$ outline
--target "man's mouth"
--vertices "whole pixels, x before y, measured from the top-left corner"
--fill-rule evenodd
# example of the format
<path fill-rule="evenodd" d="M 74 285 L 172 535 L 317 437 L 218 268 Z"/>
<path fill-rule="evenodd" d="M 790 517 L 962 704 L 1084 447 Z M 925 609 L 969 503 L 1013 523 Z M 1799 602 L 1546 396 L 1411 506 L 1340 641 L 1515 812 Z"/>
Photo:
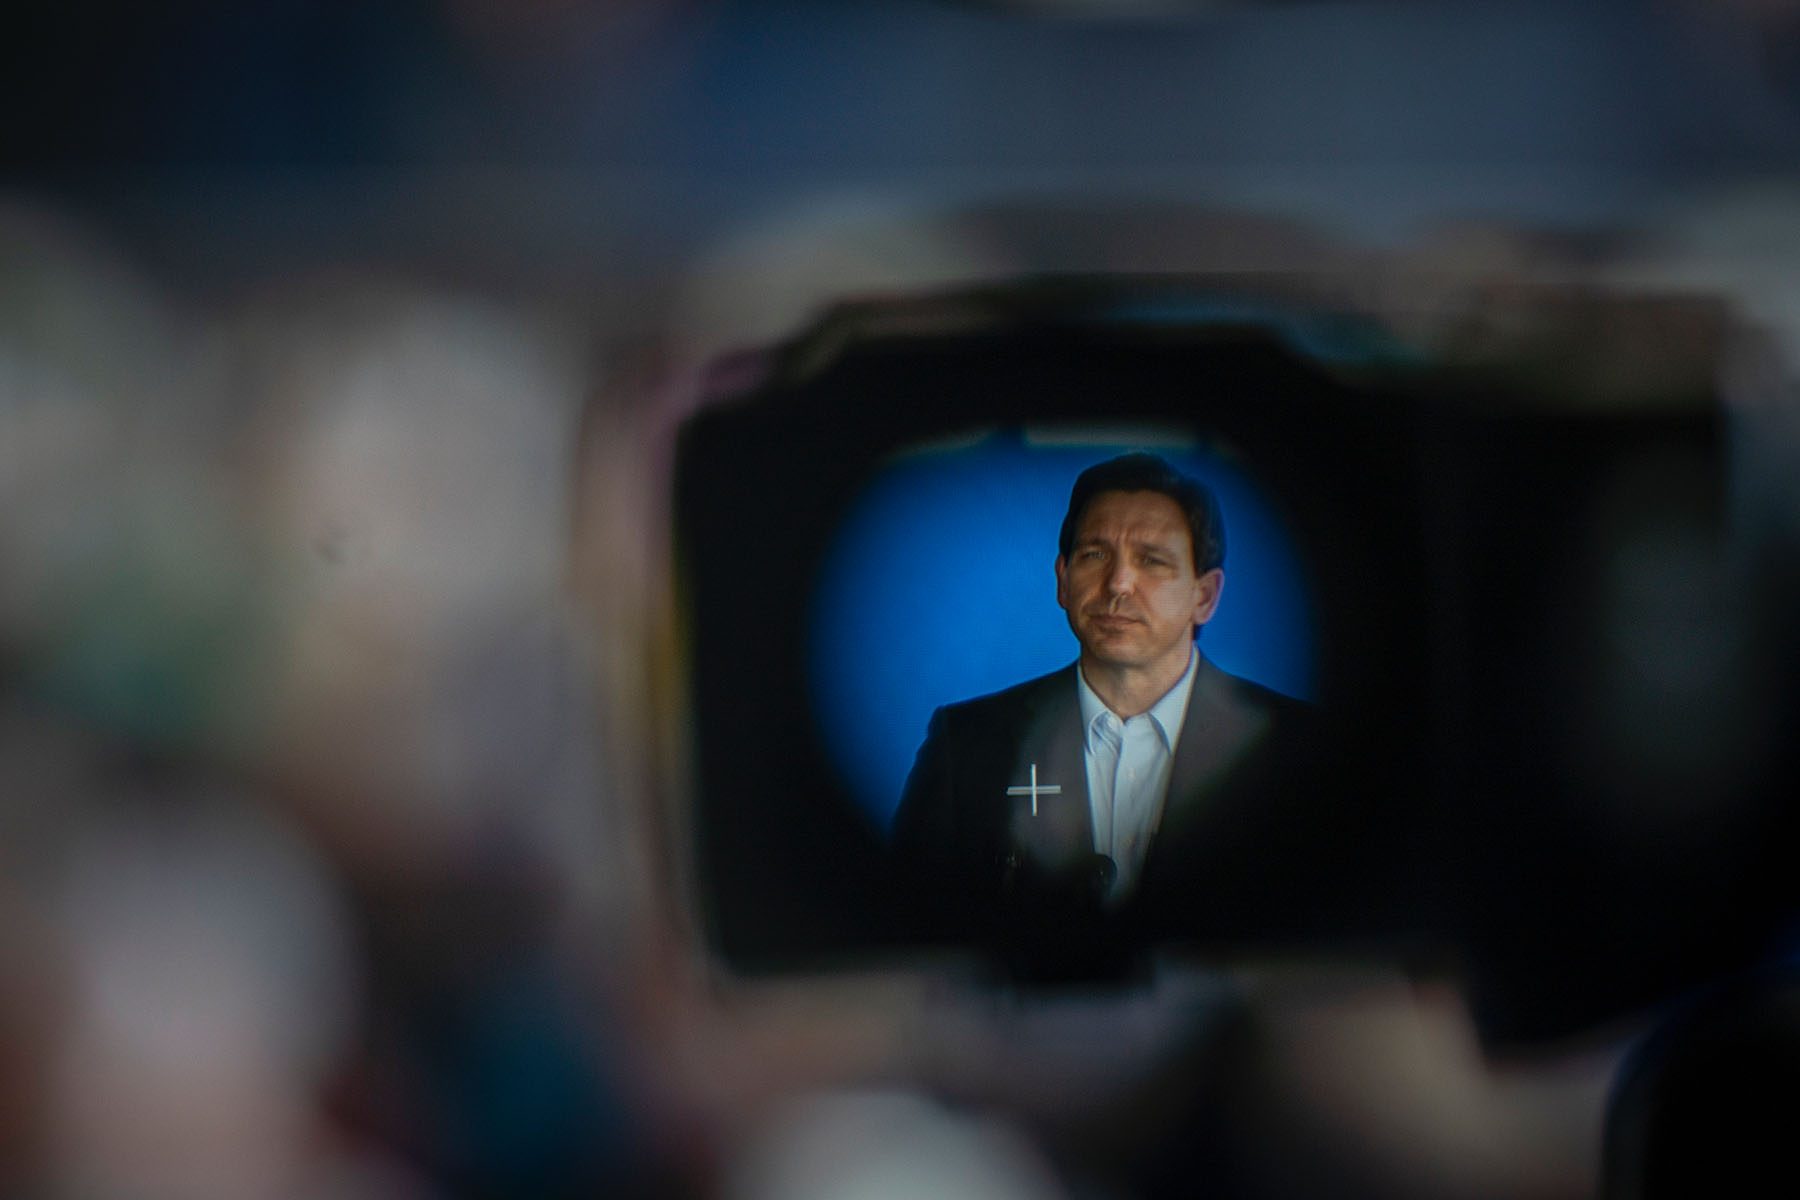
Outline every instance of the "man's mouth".
<path fill-rule="evenodd" d="M 1109 628 L 1141 623 L 1139 619 L 1127 614 L 1102 611 L 1088 614 L 1090 621 L 1099 626 Z"/>

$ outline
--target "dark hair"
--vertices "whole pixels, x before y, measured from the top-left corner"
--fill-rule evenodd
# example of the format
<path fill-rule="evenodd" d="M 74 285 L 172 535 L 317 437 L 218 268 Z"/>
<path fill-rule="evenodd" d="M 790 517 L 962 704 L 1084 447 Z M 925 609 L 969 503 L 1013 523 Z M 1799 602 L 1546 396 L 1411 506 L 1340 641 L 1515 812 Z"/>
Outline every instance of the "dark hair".
<path fill-rule="evenodd" d="M 1077 527 L 1086 509 L 1100 494 L 1112 492 L 1154 492 L 1171 498 L 1181 509 L 1188 523 L 1196 576 L 1223 565 L 1225 554 L 1225 529 L 1216 499 L 1205 485 L 1176 471 L 1167 461 L 1153 454 L 1139 452 L 1123 455 L 1088 468 L 1077 478 L 1071 493 L 1068 510 L 1059 533 L 1059 552 L 1065 559 L 1069 556 Z"/>

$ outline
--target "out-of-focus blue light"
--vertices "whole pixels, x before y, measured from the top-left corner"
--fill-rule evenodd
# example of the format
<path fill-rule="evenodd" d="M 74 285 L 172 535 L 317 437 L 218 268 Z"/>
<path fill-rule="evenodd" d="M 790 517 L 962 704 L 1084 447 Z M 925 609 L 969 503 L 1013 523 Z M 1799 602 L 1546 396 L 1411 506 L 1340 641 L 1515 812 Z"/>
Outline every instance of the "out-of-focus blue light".
<path fill-rule="evenodd" d="M 1079 648 L 1055 599 L 1056 538 L 1074 479 L 1086 467 L 1131 449 L 1151 449 L 1213 488 L 1223 511 L 1227 536 L 1226 582 L 1220 609 L 1202 633 L 1201 648 L 1219 666 L 1291 695 L 1313 699 L 1316 669 L 1314 612 L 1301 562 L 1276 508 L 1244 468 L 1219 454 L 1196 449 L 1095 443 L 1039 445 L 1013 434 L 997 434 L 966 444 L 899 455 L 868 484 L 842 526 L 814 590 L 810 675 L 817 726 L 853 796 L 874 825 L 887 828 L 932 712 L 943 704 L 991 692 L 1069 664 Z"/>

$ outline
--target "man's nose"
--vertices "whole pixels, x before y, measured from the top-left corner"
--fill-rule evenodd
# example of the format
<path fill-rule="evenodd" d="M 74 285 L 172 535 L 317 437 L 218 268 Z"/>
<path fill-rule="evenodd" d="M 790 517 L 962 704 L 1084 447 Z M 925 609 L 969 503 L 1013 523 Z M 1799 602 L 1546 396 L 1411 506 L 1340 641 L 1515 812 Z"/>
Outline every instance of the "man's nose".
<path fill-rule="evenodd" d="M 1115 561 L 1107 579 L 1107 587 L 1109 592 L 1116 595 L 1128 594 L 1135 585 L 1135 573 L 1129 564 L 1120 559 Z"/>

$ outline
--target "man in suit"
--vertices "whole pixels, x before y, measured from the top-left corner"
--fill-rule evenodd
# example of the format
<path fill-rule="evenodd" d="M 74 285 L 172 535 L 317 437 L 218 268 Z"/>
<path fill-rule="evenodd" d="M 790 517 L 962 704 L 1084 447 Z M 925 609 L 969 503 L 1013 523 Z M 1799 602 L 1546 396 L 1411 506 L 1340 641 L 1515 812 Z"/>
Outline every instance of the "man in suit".
<path fill-rule="evenodd" d="M 933 940 L 993 940 L 1027 964 L 1078 961 L 1153 941 L 1254 933 L 1276 913 L 1259 880 L 1305 840 L 1284 800 L 1308 791 L 1317 763 L 1311 706 L 1223 672 L 1199 653 L 1199 632 L 1221 602 L 1225 540 L 1217 504 L 1209 491 L 1153 455 L 1133 453 L 1092 467 L 1077 478 L 1060 534 L 1055 593 L 1081 649 L 1076 664 L 1001 692 L 937 709 L 904 790 L 894 830 L 909 920 Z"/>

